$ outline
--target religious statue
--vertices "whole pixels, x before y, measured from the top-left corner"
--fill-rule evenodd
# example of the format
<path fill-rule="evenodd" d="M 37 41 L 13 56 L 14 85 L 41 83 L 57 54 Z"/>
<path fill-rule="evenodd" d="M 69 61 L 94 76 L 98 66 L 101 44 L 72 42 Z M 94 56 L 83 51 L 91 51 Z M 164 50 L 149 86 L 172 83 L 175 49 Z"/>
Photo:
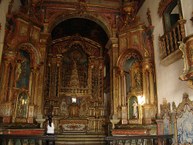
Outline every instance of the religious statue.
<path fill-rule="evenodd" d="M 184 67 L 183 72 L 186 73 L 189 71 L 188 59 L 187 54 L 186 48 L 186 44 L 181 41 L 178 43 L 180 43 L 179 48 L 182 52 L 183 53 L 182 56 L 184 64 Z"/>
<path fill-rule="evenodd" d="M 137 71 L 134 76 L 134 78 L 136 82 L 136 88 L 139 90 L 141 90 L 142 86 L 141 81 L 141 75 L 139 71 Z"/>
<path fill-rule="evenodd" d="M 14 80 L 18 81 L 20 77 L 22 71 L 21 66 L 21 62 L 19 62 L 17 63 L 16 72 L 16 79 Z"/>
<path fill-rule="evenodd" d="M 18 97 L 17 105 L 17 109 L 16 113 L 18 114 L 16 114 L 18 118 L 23 118 L 27 117 L 27 113 L 28 109 L 27 103 L 28 99 L 27 100 L 27 95 L 23 93 L 21 93 Z"/>
<path fill-rule="evenodd" d="M 138 103 L 135 101 L 134 100 L 132 107 L 133 105 L 133 116 L 134 118 L 138 118 Z"/>

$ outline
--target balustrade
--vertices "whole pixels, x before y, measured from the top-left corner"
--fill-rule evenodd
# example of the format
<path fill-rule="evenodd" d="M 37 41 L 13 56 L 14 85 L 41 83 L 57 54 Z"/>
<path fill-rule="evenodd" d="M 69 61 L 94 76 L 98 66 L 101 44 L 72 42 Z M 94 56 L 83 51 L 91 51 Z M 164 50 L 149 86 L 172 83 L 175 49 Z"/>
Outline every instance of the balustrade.
<path fill-rule="evenodd" d="M 107 140 L 108 145 L 172 145 L 172 141 L 173 135 L 132 135 L 130 136 L 110 136 L 106 137 L 106 142 Z"/>
<path fill-rule="evenodd" d="M 183 20 L 180 20 L 171 28 L 169 32 L 166 32 L 162 37 L 161 35 L 159 39 L 160 47 L 160 58 L 163 59 L 165 58 L 177 50 L 178 50 L 178 46 L 179 46 L 178 42 L 183 40 L 185 36 L 185 34 L 184 25 L 186 21 L 182 19 Z"/>
<path fill-rule="evenodd" d="M 0 145 L 19 145 L 17 144 L 22 145 L 55 145 L 55 141 L 56 139 L 55 135 L 18 135 L 4 134 L 0 134 Z"/>

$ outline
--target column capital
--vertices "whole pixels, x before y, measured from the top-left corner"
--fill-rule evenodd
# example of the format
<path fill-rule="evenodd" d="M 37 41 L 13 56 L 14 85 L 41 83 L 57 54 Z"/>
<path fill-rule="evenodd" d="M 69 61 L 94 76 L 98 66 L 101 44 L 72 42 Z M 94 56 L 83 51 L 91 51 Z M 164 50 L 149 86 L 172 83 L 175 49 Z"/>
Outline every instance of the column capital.
<path fill-rule="evenodd" d="M 7 60 L 11 61 L 16 59 L 15 58 L 17 54 L 16 52 L 11 50 L 8 50 L 4 52 L 3 55 L 3 59 L 9 61 Z"/>
<path fill-rule="evenodd" d="M 109 39 L 105 47 L 108 49 L 110 49 L 112 47 L 118 47 L 118 38 L 114 37 L 113 37 L 109 38 Z"/>
<path fill-rule="evenodd" d="M 40 35 L 40 43 L 42 44 L 46 44 L 51 35 L 50 33 L 42 32 Z"/>

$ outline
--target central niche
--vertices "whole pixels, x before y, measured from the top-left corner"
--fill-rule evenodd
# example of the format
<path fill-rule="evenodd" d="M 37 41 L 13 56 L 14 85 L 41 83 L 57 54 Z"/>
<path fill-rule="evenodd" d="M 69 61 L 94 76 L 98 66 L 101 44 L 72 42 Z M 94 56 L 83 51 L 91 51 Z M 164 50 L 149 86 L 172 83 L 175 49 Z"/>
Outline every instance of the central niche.
<path fill-rule="evenodd" d="M 107 60 L 108 59 L 104 57 L 107 56 L 107 50 L 105 50 L 105 46 L 107 42 L 108 37 L 102 27 L 93 21 L 87 19 L 77 18 L 71 18 L 73 19 L 68 19 L 56 25 L 52 31 L 52 41 L 48 48 L 46 72 L 45 73 L 44 110 L 45 115 L 52 113 L 53 117 L 53 121 L 55 122 L 56 130 L 63 132 L 81 131 L 89 133 L 99 132 L 104 133 L 104 127 L 106 118 L 107 108 L 107 97 L 104 98 L 104 67 L 106 67 Z"/>
<path fill-rule="evenodd" d="M 62 80 L 61 85 L 61 94 L 63 94 L 66 96 L 70 96 L 74 97 L 79 96 L 80 98 L 82 94 L 84 97 L 87 93 L 88 96 L 88 56 L 83 52 L 82 48 L 83 47 L 79 44 L 74 43 L 70 48 L 69 51 L 65 52 L 63 55 L 61 73 Z"/>
<path fill-rule="evenodd" d="M 74 35 L 55 40 L 54 40 L 50 46 L 47 62 L 45 90 L 45 105 L 44 107 L 45 115 L 51 113 L 53 114 L 53 118 L 56 118 L 58 124 L 56 124 L 56 128 L 60 128 L 59 130 L 63 132 L 66 131 L 78 131 L 103 132 L 105 128 L 103 128 L 105 117 L 105 108 L 106 106 L 104 98 L 104 60 L 102 54 L 102 49 L 101 45 L 87 38 L 83 37 L 79 35 Z"/>
<path fill-rule="evenodd" d="M 51 106 L 59 108 L 56 112 L 65 118 L 70 118 L 85 117 L 90 115 L 88 114 L 98 114 L 88 110 L 89 106 L 93 107 L 92 103 L 104 105 L 103 76 L 104 78 L 104 63 L 101 46 L 97 43 L 87 38 L 82 37 L 79 35 L 75 35 L 73 36 L 69 36 L 62 39 L 55 40 L 52 42 L 50 50 L 48 55 L 48 59 L 46 84 L 45 97 L 45 109 L 47 114 Z"/>

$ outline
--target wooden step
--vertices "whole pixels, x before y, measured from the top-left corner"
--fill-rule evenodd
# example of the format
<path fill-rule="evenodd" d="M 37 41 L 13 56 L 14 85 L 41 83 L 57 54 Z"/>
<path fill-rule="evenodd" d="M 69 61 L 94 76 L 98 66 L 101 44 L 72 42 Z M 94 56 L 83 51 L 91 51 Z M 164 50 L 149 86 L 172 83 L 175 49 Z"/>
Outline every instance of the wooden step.
<path fill-rule="evenodd" d="M 69 134 L 65 133 L 66 134 L 60 134 L 56 135 L 57 139 L 56 141 L 56 145 L 106 145 L 105 139 L 105 135 L 99 134 L 86 134 L 70 133 L 72 134 L 68 133 Z"/>

